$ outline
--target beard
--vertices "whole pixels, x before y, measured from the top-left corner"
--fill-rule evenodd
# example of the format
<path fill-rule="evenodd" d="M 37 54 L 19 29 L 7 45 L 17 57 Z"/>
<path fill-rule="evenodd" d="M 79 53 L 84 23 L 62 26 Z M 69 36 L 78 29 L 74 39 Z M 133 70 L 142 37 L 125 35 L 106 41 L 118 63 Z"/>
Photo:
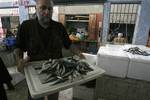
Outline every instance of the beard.
<path fill-rule="evenodd" d="M 47 25 L 50 21 L 51 20 L 50 17 L 44 16 L 42 16 L 40 20 L 44 25 Z"/>
<path fill-rule="evenodd" d="M 38 13 L 37 14 L 38 19 L 40 22 L 41 23 L 44 25 L 48 25 L 51 20 L 51 15 L 47 16 L 42 15 Z"/>

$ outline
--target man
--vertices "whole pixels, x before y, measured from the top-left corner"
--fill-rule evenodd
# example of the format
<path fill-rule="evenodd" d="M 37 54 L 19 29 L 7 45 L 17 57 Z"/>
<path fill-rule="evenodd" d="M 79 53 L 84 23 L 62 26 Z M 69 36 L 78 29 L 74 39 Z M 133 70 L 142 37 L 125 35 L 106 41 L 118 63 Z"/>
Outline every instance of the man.
<path fill-rule="evenodd" d="M 67 50 L 68 49 L 70 48 L 74 53 L 79 54 L 78 50 L 71 47 L 71 41 L 70 41 L 67 33 L 63 25 L 59 23 L 52 20 L 53 4 L 54 3 L 50 0 L 36 0 L 36 12 L 37 18 L 30 20 L 24 21 L 20 27 L 17 36 L 17 48 L 15 51 L 18 57 L 18 70 L 21 71 L 26 63 L 29 61 L 47 60 L 51 58 L 54 59 L 61 58 L 62 56 L 62 49 L 64 46 Z M 49 96 L 48 95 L 48 100 L 57 100 L 58 98 L 58 93 L 56 93 Z M 27 50 L 27 56 L 24 60 L 23 57 L 23 52 L 26 52 Z M 43 98 L 41 98 L 37 100 L 43 100 Z M 34 100 L 30 98 L 29 96 L 29 100 Z"/>
<path fill-rule="evenodd" d="M 113 40 L 114 44 L 123 44 L 127 43 L 127 40 L 124 36 L 123 38 L 123 33 L 118 33 L 118 36 L 114 38 L 114 42 Z"/>

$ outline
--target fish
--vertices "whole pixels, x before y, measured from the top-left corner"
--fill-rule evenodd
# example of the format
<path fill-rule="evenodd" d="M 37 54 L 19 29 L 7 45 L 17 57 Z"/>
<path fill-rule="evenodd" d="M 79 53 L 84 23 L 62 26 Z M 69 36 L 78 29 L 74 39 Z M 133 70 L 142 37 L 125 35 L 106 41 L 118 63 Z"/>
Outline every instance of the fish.
<path fill-rule="evenodd" d="M 59 83 L 64 82 L 68 80 L 72 81 L 71 82 L 76 78 L 81 77 L 82 79 L 85 74 L 86 76 L 88 72 L 93 71 L 93 70 L 88 63 L 87 63 L 83 61 L 77 60 L 73 58 L 64 58 L 60 59 L 49 59 L 46 63 L 45 61 L 42 65 L 42 68 L 39 73 L 41 74 L 44 73 L 48 76 L 46 76 L 44 81 L 41 82 L 44 84 L 50 82 L 54 82 L 54 85 Z"/>

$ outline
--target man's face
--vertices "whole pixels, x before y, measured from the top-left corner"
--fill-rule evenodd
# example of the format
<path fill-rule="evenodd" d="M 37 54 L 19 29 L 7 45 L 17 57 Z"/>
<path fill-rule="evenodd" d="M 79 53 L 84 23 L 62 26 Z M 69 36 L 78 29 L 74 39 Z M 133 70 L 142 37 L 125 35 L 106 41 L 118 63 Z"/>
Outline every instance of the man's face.
<path fill-rule="evenodd" d="M 40 21 L 44 24 L 45 24 L 49 23 L 52 17 L 53 8 L 53 4 L 49 1 L 51 0 L 38 0 L 36 7 L 37 9 L 37 16 L 39 21 Z"/>

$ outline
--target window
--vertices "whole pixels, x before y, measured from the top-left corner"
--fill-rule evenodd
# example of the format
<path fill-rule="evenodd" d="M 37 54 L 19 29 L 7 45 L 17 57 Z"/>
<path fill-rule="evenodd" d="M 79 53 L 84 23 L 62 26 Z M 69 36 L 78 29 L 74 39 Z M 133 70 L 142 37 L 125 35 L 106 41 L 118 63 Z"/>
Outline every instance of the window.
<path fill-rule="evenodd" d="M 118 33 L 123 33 L 123 37 L 126 38 L 128 43 L 132 43 L 132 41 L 135 25 L 137 17 L 138 9 L 140 5 L 141 4 L 132 3 L 134 4 L 130 3 L 119 3 L 121 4 L 115 3 L 117 4 L 113 3 L 111 5 L 110 15 L 109 26 L 110 26 L 109 29 L 108 40 L 109 42 L 113 42 L 114 38 L 117 37 Z"/>

